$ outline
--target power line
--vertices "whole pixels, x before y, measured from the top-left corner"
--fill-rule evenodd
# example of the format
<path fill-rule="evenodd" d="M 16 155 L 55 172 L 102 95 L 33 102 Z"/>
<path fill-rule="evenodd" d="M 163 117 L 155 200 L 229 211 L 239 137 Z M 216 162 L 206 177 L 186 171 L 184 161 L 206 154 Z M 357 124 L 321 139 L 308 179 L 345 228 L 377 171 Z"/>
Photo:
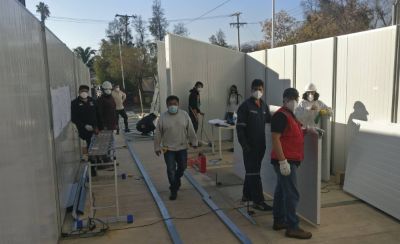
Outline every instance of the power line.
<path fill-rule="evenodd" d="M 195 18 L 187 23 L 185 24 L 187 25 L 199 19 L 212 12 L 219 8 L 227 3 L 231 1 L 232 0 L 227 0 L 223 2 L 212 9 L 208 11 L 196 18 Z"/>

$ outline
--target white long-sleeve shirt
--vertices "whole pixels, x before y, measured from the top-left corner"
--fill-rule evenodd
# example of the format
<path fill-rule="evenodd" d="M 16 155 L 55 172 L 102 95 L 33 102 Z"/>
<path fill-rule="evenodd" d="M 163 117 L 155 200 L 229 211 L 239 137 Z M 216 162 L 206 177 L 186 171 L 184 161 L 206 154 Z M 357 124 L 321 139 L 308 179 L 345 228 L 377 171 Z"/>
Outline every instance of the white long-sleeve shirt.
<path fill-rule="evenodd" d="M 156 128 L 154 142 L 154 151 L 161 151 L 161 148 L 171 151 L 178 151 L 187 149 L 189 142 L 194 146 L 198 146 L 198 142 L 196 134 L 189 116 L 185 111 L 179 109 L 176 114 L 171 114 L 168 112 L 164 112 L 160 117 Z"/>
<path fill-rule="evenodd" d="M 325 104 L 320 100 L 309 102 L 311 101 L 305 100 L 303 99 L 300 103 L 298 107 L 296 108 L 295 113 L 296 118 L 302 123 L 303 127 L 311 128 L 313 127 L 317 127 L 317 126 L 314 121 L 321 109 L 331 109 Z M 317 108 L 315 110 L 311 110 L 311 108 L 314 104 Z"/>

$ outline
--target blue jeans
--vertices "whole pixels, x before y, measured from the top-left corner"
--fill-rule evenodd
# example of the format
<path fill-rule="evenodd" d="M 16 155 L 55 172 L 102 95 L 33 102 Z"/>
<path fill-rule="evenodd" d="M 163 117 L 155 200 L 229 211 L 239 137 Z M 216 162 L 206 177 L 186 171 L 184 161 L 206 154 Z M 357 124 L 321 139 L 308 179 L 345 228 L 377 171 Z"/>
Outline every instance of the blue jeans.
<path fill-rule="evenodd" d="M 290 230 L 294 230 L 298 229 L 299 225 L 299 220 L 296 214 L 296 210 L 299 200 L 299 194 L 297 188 L 297 179 L 296 175 L 297 167 L 294 163 L 290 163 L 291 173 L 287 176 L 283 176 L 280 172 L 280 168 L 278 164 L 273 166 L 277 175 L 277 183 L 274 195 L 273 212 L 274 222 L 280 224 L 287 223 Z"/>
<path fill-rule="evenodd" d="M 181 177 L 183 176 L 184 172 L 187 167 L 187 150 L 185 149 L 186 150 L 176 151 L 167 151 L 164 155 L 165 163 L 166 161 L 168 179 L 170 184 L 170 190 L 173 191 L 177 191 L 180 186 L 181 182 Z"/>

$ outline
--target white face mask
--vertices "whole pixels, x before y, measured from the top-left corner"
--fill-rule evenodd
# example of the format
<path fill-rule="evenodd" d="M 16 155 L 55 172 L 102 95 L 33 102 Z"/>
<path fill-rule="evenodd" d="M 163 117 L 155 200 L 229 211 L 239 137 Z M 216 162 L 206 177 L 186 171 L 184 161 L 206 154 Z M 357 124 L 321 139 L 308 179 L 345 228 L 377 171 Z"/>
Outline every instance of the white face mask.
<path fill-rule="evenodd" d="M 261 99 L 263 95 L 263 93 L 261 91 L 257 90 L 258 91 L 253 91 L 252 96 L 257 99 Z"/>
<path fill-rule="evenodd" d="M 105 89 L 104 92 L 105 94 L 109 95 L 113 92 L 109 89 Z"/>
<path fill-rule="evenodd" d="M 83 99 L 86 99 L 88 96 L 88 92 L 82 92 L 78 95 Z"/>
<path fill-rule="evenodd" d="M 313 94 L 309 94 L 307 97 L 307 100 L 310 102 L 314 101 L 314 95 Z"/>
<path fill-rule="evenodd" d="M 296 100 L 292 100 L 286 103 L 286 107 L 293 112 L 295 111 L 298 106 L 298 102 Z"/>
<path fill-rule="evenodd" d="M 197 87 L 197 91 L 200 93 L 201 92 L 203 88 L 199 87 L 198 89 Z"/>
<path fill-rule="evenodd" d="M 176 114 L 178 111 L 178 106 L 174 105 L 172 105 L 168 107 L 168 112 L 172 114 Z"/>
<path fill-rule="evenodd" d="M 119 86 L 118 88 L 115 88 L 115 91 L 119 92 L 120 90 Z"/>

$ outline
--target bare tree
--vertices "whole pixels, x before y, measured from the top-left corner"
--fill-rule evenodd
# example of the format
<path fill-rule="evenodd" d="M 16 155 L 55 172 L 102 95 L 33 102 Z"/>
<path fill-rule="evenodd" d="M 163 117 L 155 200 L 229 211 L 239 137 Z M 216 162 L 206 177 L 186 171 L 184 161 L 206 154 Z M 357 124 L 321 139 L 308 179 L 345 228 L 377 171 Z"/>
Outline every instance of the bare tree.
<path fill-rule="evenodd" d="M 210 36 L 209 40 L 212 44 L 224 47 L 228 47 L 228 45 L 226 41 L 226 37 L 224 32 L 220 29 L 214 34 Z"/>
<path fill-rule="evenodd" d="M 274 41 L 278 46 L 286 44 L 289 39 L 293 36 L 298 26 L 297 23 L 298 23 L 295 18 L 289 15 L 286 11 L 282 10 L 276 14 L 275 20 Z M 270 19 L 264 22 L 262 26 L 262 31 L 263 29 L 265 39 L 263 39 L 267 42 L 271 42 L 272 34 L 272 20 Z"/>
<path fill-rule="evenodd" d="M 179 23 L 175 25 L 174 24 L 174 28 L 173 33 L 177 35 L 184 36 L 186 37 L 189 36 L 189 32 L 184 23 Z"/>
<path fill-rule="evenodd" d="M 394 3 L 395 0 L 371 0 L 370 3 L 370 8 L 372 9 L 373 13 L 373 19 L 371 25 L 372 28 L 377 28 L 391 25 L 392 17 L 392 7 Z"/>

